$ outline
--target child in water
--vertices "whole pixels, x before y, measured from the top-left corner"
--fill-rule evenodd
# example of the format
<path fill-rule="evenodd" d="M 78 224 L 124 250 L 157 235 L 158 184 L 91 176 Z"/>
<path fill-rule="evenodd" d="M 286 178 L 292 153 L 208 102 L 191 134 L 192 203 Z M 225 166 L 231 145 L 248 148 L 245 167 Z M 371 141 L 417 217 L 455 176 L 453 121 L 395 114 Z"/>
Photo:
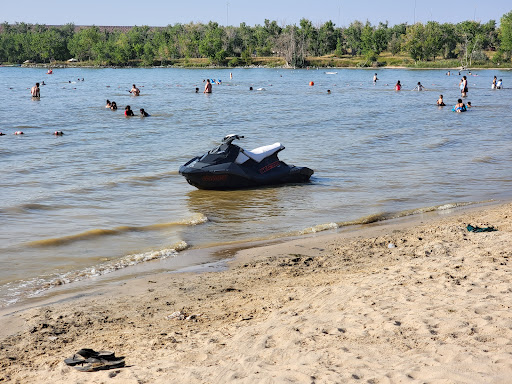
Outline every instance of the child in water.
<path fill-rule="evenodd" d="M 128 104 L 125 108 L 124 115 L 128 117 L 130 116 L 134 116 L 133 110 L 131 110 L 131 108 Z"/>
<path fill-rule="evenodd" d="M 117 105 L 115 101 L 112 101 L 110 107 L 111 110 L 117 110 Z"/>
<path fill-rule="evenodd" d="M 443 106 L 447 105 L 445 104 L 443 99 L 443 95 L 441 94 L 439 97 L 438 101 L 437 99 L 437 105 L 439 106 Z"/>
<path fill-rule="evenodd" d="M 423 91 L 424 88 L 420 82 L 418 82 L 416 88 L 415 86 L 414 90 L 419 91 Z"/>
<path fill-rule="evenodd" d="M 461 112 L 465 112 L 467 110 L 465 105 L 462 101 L 462 99 L 458 99 L 458 103 L 452 108 L 452 110 L 459 113 Z"/>
<path fill-rule="evenodd" d="M 140 116 L 143 117 L 148 117 L 149 115 L 142 107 L 140 110 Z"/>

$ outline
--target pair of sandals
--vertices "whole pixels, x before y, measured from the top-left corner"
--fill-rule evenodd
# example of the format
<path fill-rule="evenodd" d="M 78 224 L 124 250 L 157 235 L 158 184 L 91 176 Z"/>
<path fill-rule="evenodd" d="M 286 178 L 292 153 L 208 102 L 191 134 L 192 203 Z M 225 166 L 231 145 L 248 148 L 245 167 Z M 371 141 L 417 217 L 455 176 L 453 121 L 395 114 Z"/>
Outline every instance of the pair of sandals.
<path fill-rule="evenodd" d="M 64 360 L 64 361 L 68 366 L 72 366 L 79 371 L 90 372 L 124 367 L 125 363 L 124 356 L 116 357 L 114 352 L 106 351 L 95 351 L 89 348 L 83 348 L 71 357 Z"/>

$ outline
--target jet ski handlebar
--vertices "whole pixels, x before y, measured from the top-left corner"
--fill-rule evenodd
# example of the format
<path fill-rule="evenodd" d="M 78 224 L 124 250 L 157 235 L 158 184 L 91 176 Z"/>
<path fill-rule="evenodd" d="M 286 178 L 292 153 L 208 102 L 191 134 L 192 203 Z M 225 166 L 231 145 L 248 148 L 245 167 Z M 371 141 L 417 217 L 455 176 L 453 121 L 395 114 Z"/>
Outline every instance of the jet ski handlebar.
<path fill-rule="evenodd" d="M 235 140 L 239 140 L 245 137 L 241 135 L 230 134 L 230 135 L 225 136 L 222 140 L 223 143 L 231 144 L 230 143 Z"/>

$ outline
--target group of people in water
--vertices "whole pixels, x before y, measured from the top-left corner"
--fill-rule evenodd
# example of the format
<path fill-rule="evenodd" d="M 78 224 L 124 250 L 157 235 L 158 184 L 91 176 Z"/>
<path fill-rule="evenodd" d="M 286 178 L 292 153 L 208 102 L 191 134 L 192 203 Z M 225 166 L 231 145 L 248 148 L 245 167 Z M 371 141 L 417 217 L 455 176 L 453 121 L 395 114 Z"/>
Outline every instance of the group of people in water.
<path fill-rule="evenodd" d="M 463 112 L 467 110 L 472 107 L 471 102 L 467 102 L 467 106 L 461 99 L 467 97 L 468 91 L 468 83 L 467 76 L 463 75 L 459 83 L 459 87 L 461 94 L 461 98 L 458 99 L 452 110 L 456 112 Z M 503 89 L 503 83 L 502 78 L 498 80 L 496 76 L 494 76 L 491 87 L 493 89 Z M 440 95 L 438 99 L 436 104 L 441 107 L 446 105 L 443 98 L 443 95 Z M 425 90 L 424 86 L 419 81 L 413 90 L 416 91 L 421 91 Z M 393 88 L 397 91 L 402 90 L 402 85 L 399 79 Z M 378 80 L 376 72 L 373 78 L 374 85 Z M 450 70 L 445 74 L 450 75 Z M 471 76 L 471 71 L 467 73 Z M 330 90 L 327 92 L 330 93 Z"/>
<path fill-rule="evenodd" d="M 107 99 L 105 107 L 114 111 L 118 109 L 117 104 L 115 101 L 111 101 Z M 130 105 L 126 105 L 124 112 L 124 115 L 128 117 L 135 116 L 135 115 Z M 143 109 L 145 108 L 140 108 L 139 113 L 140 111 L 140 117 L 146 117 L 151 116 Z"/>
<path fill-rule="evenodd" d="M 114 111 L 118 109 L 117 104 L 115 101 L 111 101 L 107 98 L 105 108 L 107 108 Z M 127 105 L 124 110 L 124 114 L 126 117 L 130 117 L 135 116 L 135 114 L 130 105 Z M 141 89 L 137 88 L 136 84 L 132 84 L 132 89 L 128 92 L 130 93 L 134 96 L 139 96 L 140 94 L 140 90 Z M 139 116 L 142 117 L 146 117 L 151 116 L 143 109 L 145 108 L 140 108 L 139 112 Z"/>
<path fill-rule="evenodd" d="M 461 98 L 458 99 L 452 110 L 456 112 L 463 112 L 472 107 L 471 102 L 467 102 L 467 106 L 461 99 L 467 97 L 468 91 L 468 81 L 466 76 L 464 74 L 459 83 L 459 87 L 461 94 Z M 205 84 L 203 93 L 207 94 L 212 93 L 212 84 L 222 84 L 220 80 L 210 79 L 202 80 Z M 32 98 L 40 99 L 40 84 L 38 81 L 30 90 Z M 502 79 L 497 79 L 497 76 L 494 76 L 491 87 L 493 89 L 503 89 L 503 83 Z M 118 109 L 116 102 L 107 99 L 105 107 L 114 111 Z M 128 117 L 135 116 L 134 112 L 128 104 L 124 111 L 124 115 Z M 129 92 L 134 96 L 140 96 L 140 89 L 134 84 Z M 440 107 L 446 106 L 443 95 L 440 95 L 436 103 Z M 413 90 L 416 91 L 422 91 L 426 89 L 419 81 Z M 393 88 L 397 91 L 401 91 L 403 87 L 399 79 Z M 150 116 L 143 108 L 139 108 L 139 116 L 146 117 Z M 373 77 L 373 83 L 375 84 L 379 80 L 376 72 Z M 199 88 L 196 87 L 194 92 L 199 93 Z M 450 70 L 445 74 L 450 75 Z M 329 89 L 327 93 L 332 93 Z M 230 78 L 232 78 L 232 74 L 230 74 Z M 469 71 L 468 74 L 472 74 Z"/>

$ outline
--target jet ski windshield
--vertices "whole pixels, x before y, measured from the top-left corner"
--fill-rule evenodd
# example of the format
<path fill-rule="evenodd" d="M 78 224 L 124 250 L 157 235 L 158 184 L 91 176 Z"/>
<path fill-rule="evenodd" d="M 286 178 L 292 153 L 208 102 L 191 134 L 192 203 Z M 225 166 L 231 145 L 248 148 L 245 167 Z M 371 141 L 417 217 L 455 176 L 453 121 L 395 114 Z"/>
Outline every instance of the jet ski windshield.
<path fill-rule="evenodd" d="M 205 163 L 209 163 L 216 164 L 229 161 L 234 161 L 238 155 L 240 151 L 240 147 L 236 145 L 229 143 L 223 143 L 215 147 L 202 156 L 199 160 L 200 161 Z"/>

